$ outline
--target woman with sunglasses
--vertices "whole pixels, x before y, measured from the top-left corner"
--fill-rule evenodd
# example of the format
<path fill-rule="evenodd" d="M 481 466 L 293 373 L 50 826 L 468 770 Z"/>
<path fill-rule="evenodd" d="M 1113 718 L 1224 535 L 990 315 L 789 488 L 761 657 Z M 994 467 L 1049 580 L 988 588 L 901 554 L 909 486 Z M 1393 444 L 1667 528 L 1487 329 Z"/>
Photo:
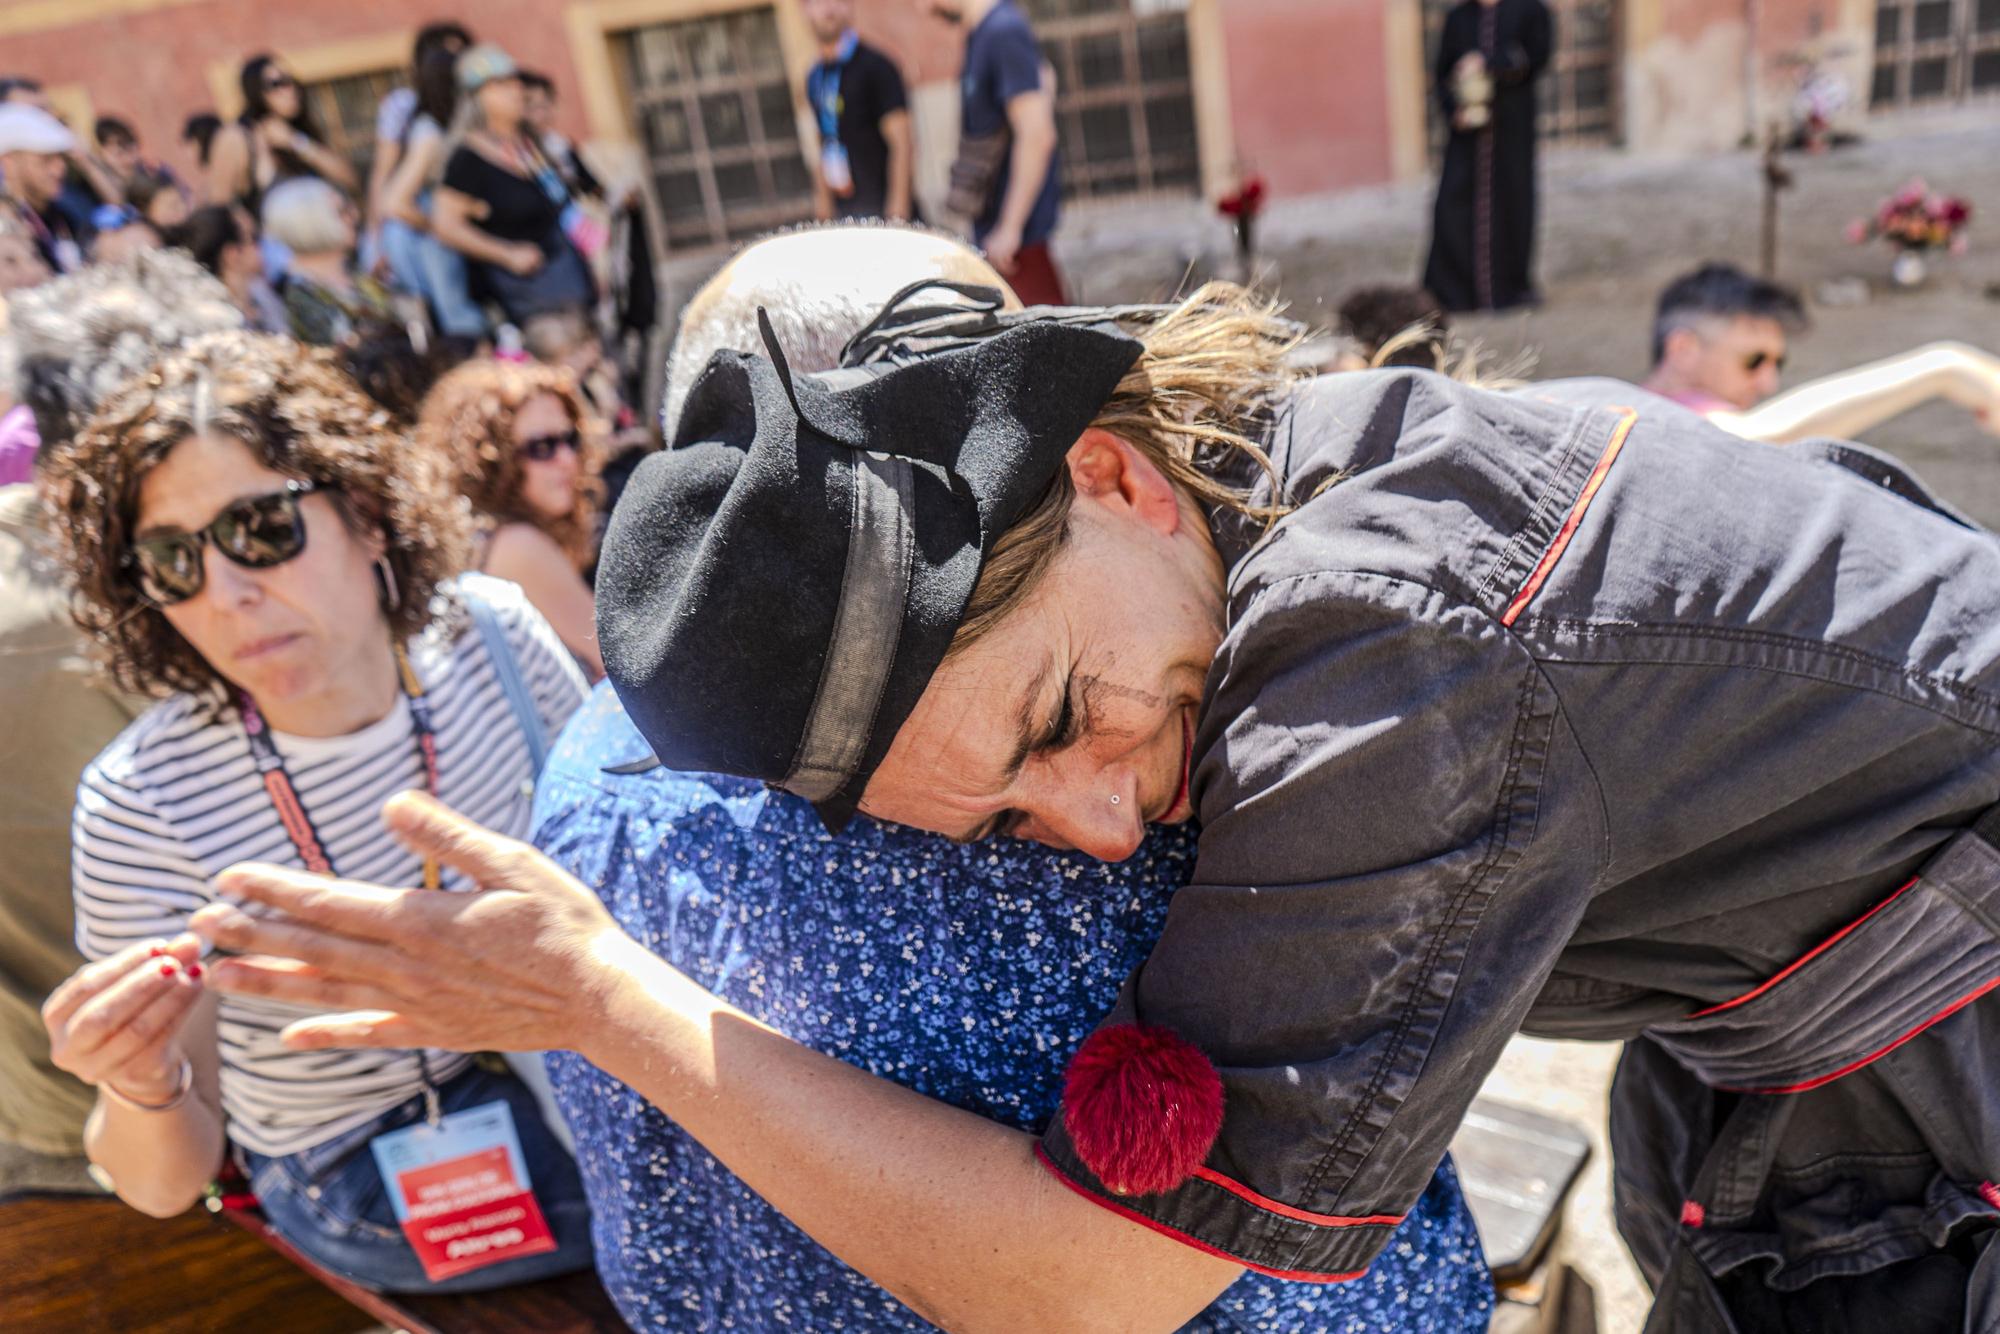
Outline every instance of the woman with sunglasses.
<path fill-rule="evenodd" d="M 263 194 L 280 181 L 300 176 L 317 176 L 351 194 L 357 187 L 357 178 L 349 161 L 324 143 L 307 107 L 298 81 L 269 54 L 259 54 L 244 64 L 240 77 L 244 110 L 237 121 L 218 130 L 209 148 L 206 202 L 215 204 L 242 203 L 253 217 L 260 216 Z"/>
<path fill-rule="evenodd" d="M 233 1154 L 277 1229 L 316 1262 L 372 1288 L 403 1291 L 495 1287 L 590 1264 L 587 1211 L 573 1165 L 523 1083 L 442 1051 L 355 1052 L 315 1060 L 286 1055 L 275 1034 L 298 1010 L 211 996 L 186 919 L 211 898 L 209 877 L 249 852 L 310 870 L 461 891 L 470 883 L 412 855 L 383 832 L 376 815 L 386 798 L 410 788 L 455 795 L 500 826 L 525 832 L 541 748 L 582 699 L 582 680 L 546 623 L 508 585 L 471 575 L 453 582 L 466 549 L 467 518 L 440 457 L 413 448 L 322 354 L 283 338 L 231 333 L 200 339 L 109 400 L 50 469 L 45 488 L 77 618 L 120 687 L 160 698 L 84 771 L 73 823 L 77 943 L 90 962 L 54 992 L 43 1009 L 55 1064 L 98 1088 L 85 1148 L 125 1200 L 151 1215 L 172 1216 L 190 1207 Z M 509 1119 L 549 1246 L 437 1280 L 406 1240 L 372 1148 L 425 1118 L 448 1127 L 465 1108 Z"/>
<path fill-rule="evenodd" d="M 604 674 L 596 636 L 594 598 L 582 572 L 594 563 L 603 432 L 570 371 L 537 363 L 478 359 L 458 367 L 440 380 L 425 400 L 418 422 L 418 441 L 427 453 L 450 461 L 475 512 L 474 569 L 518 584 L 594 681 Z"/>

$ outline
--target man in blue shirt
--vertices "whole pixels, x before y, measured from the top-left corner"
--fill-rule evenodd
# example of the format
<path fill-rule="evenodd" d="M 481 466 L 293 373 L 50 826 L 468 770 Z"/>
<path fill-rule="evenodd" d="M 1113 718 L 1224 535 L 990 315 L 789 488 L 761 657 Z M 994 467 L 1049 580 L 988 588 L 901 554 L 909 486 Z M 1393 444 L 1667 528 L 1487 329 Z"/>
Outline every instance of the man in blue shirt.
<path fill-rule="evenodd" d="M 1013 0 L 930 0 L 931 11 L 967 30 L 961 81 L 961 145 L 952 173 L 952 204 L 972 217 L 974 239 L 1026 305 L 1067 304 L 1067 294 L 1047 245 L 1059 218 L 1059 176 L 1053 71 L 1046 66 L 1027 19 Z"/>

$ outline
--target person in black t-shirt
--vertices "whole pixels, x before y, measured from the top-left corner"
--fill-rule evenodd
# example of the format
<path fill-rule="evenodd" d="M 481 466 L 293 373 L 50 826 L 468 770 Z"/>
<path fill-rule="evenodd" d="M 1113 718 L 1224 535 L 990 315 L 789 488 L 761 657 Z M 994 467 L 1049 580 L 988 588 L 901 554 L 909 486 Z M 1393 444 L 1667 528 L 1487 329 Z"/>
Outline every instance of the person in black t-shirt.
<path fill-rule="evenodd" d="M 860 41 L 853 28 L 854 0 L 804 0 L 803 8 L 820 44 L 821 59 L 808 75 L 806 91 L 820 135 L 820 151 L 815 164 L 815 214 L 820 220 L 883 217 L 898 220 L 912 220 L 913 153 L 906 90 L 897 66 L 884 53 Z"/>

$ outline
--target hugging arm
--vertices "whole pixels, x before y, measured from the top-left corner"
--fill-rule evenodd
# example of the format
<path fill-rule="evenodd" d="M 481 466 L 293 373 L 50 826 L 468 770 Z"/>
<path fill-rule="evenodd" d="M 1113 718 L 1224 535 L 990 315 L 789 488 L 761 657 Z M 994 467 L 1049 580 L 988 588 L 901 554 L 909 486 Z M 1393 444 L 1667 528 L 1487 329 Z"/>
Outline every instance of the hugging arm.
<path fill-rule="evenodd" d="M 796 1043 L 714 997 L 620 931 L 591 892 L 534 849 L 474 827 L 428 799 L 410 793 L 391 802 L 384 816 L 404 841 L 468 872 L 485 890 L 450 896 L 337 884 L 274 868 L 235 868 L 217 888 L 281 907 L 289 921 L 262 922 L 222 904 L 197 916 L 197 929 L 230 948 L 299 959 L 223 960 L 212 971 L 218 989 L 287 998 L 346 1012 L 294 1025 L 286 1040 L 299 1047 L 432 1045 L 465 1049 L 574 1049 L 674 1119 L 744 1181 L 835 1254 L 937 1325 L 962 1330 L 1174 1329 L 1205 1307 L 1241 1271 L 1084 1201 L 1037 1163 L 1033 1138 L 874 1077 Z"/>
<path fill-rule="evenodd" d="M 1551 690 L 1532 659 L 1487 613 L 1405 580 L 1331 571 L 1285 579 L 1248 599 L 1215 661 L 1196 777 L 1203 831 L 1193 882 L 1176 894 L 1161 939 L 1125 989 L 1110 1022 L 1162 1026 L 1198 1047 L 1220 1071 L 1224 1092 L 1220 1137 L 1192 1177 L 1175 1190 L 1118 1198 L 1097 1172 L 1116 1180 L 1119 1166 L 1068 1133 L 1107 1118 L 1072 1104 L 1044 1142 L 1050 1161 L 1083 1191 L 1190 1240 L 1282 1277 L 1340 1279 L 1366 1270 L 1424 1190 L 1480 1084 L 1518 1027 L 1580 919 L 1605 841 L 1595 786 Z"/>

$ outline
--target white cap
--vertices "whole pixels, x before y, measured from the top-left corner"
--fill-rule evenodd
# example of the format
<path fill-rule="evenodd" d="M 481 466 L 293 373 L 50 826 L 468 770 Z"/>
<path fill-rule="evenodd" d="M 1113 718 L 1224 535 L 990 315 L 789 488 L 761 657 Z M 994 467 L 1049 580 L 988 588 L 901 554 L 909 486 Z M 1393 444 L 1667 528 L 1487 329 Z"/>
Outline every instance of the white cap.
<path fill-rule="evenodd" d="M 77 147 L 77 141 L 69 129 L 53 116 L 37 107 L 22 103 L 0 104 L 0 154 L 20 151 L 44 153 L 66 153 Z"/>

